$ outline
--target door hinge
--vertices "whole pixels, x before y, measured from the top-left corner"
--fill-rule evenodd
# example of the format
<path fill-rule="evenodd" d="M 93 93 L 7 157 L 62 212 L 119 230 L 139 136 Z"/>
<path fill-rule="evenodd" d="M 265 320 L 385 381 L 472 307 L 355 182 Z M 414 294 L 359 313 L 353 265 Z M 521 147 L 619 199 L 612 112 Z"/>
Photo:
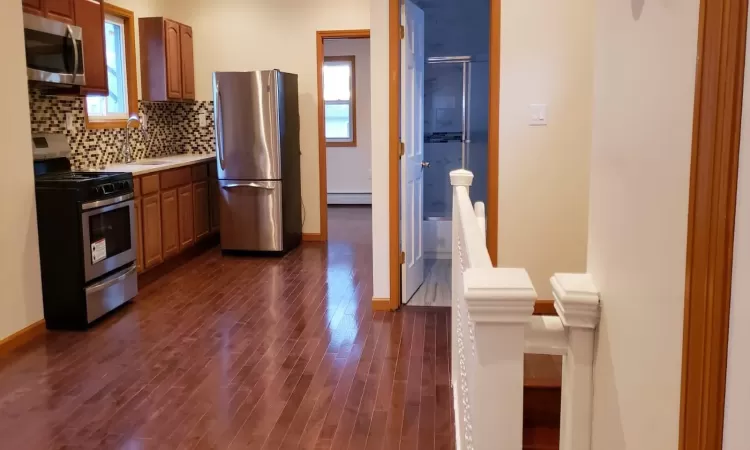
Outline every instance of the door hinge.
<path fill-rule="evenodd" d="M 405 37 L 405 27 L 404 25 L 400 25 L 400 39 L 404 39 Z"/>
<path fill-rule="evenodd" d="M 406 260 L 406 253 L 402 251 L 400 257 L 400 264 L 405 264 Z"/>
<path fill-rule="evenodd" d="M 405 144 L 402 142 L 400 142 L 399 145 L 399 159 L 405 155 Z"/>

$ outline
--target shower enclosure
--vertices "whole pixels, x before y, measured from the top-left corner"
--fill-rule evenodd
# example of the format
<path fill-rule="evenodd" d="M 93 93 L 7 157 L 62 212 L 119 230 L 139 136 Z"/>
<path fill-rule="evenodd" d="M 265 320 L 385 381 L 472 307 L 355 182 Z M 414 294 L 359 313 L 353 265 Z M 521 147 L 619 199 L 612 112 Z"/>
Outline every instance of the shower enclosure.
<path fill-rule="evenodd" d="M 471 170 L 475 176 L 471 192 L 472 201 L 486 201 L 488 103 L 488 63 L 468 56 L 427 57 L 425 68 L 425 96 L 424 100 L 425 122 L 424 160 L 429 165 L 424 174 L 424 246 L 427 257 L 450 258 L 451 246 L 451 222 L 452 192 L 449 180 L 450 171 L 461 168 Z"/>

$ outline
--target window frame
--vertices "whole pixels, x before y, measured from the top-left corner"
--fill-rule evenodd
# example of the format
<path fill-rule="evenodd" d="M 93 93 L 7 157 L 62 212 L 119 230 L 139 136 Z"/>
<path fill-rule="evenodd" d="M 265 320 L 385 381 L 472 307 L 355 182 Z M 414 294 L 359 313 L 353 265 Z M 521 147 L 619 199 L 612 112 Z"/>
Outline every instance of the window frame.
<path fill-rule="evenodd" d="M 323 132 L 327 147 L 357 147 L 357 131 L 356 108 L 356 67 L 354 54 L 344 56 L 324 56 L 323 67 L 328 63 L 339 63 L 344 62 L 349 64 L 351 68 L 350 87 L 351 96 L 349 101 L 343 101 L 339 100 L 331 101 L 327 101 L 323 98 L 323 119 L 324 123 Z M 329 104 L 336 105 L 349 104 L 350 108 L 351 130 L 351 139 L 330 139 L 325 136 L 325 106 Z M 324 73 L 321 75 L 323 83 L 323 96 L 325 95 L 325 78 Z"/>
<path fill-rule="evenodd" d="M 127 91 L 128 107 L 128 116 L 138 115 L 138 92 L 136 68 L 135 45 L 135 17 L 132 11 L 107 3 L 103 3 L 104 16 L 115 16 L 123 21 L 124 40 L 125 72 L 126 78 L 125 83 Z M 91 129 L 106 129 L 125 128 L 127 123 L 128 118 L 107 119 L 97 120 L 89 119 L 87 102 L 84 97 L 84 115 L 86 128 Z M 104 21 L 102 25 L 104 28 Z"/>

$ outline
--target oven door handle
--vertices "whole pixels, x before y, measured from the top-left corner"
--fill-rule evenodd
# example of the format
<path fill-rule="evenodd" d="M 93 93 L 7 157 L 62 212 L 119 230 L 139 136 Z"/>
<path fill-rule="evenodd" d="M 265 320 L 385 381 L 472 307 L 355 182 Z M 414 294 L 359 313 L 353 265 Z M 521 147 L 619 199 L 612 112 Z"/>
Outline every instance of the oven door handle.
<path fill-rule="evenodd" d="M 86 203 L 82 204 L 82 210 L 86 211 L 88 210 L 95 209 L 111 205 L 129 200 L 134 197 L 133 193 L 129 193 L 116 197 L 108 199 Z"/>
<path fill-rule="evenodd" d="M 134 264 L 112 275 L 111 277 L 104 280 L 87 288 L 86 291 L 89 293 L 97 292 L 108 288 L 122 281 L 136 272 L 136 265 Z"/>

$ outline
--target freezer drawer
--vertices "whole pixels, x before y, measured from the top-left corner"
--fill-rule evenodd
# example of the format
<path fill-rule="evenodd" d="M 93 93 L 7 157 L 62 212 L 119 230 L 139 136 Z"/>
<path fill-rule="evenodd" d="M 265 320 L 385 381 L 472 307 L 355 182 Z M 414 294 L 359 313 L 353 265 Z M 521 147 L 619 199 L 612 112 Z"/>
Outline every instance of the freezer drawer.
<path fill-rule="evenodd" d="M 219 180 L 220 202 L 220 225 L 221 245 L 223 250 L 260 251 L 284 251 L 284 235 L 282 205 L 282 181 Z"/>

